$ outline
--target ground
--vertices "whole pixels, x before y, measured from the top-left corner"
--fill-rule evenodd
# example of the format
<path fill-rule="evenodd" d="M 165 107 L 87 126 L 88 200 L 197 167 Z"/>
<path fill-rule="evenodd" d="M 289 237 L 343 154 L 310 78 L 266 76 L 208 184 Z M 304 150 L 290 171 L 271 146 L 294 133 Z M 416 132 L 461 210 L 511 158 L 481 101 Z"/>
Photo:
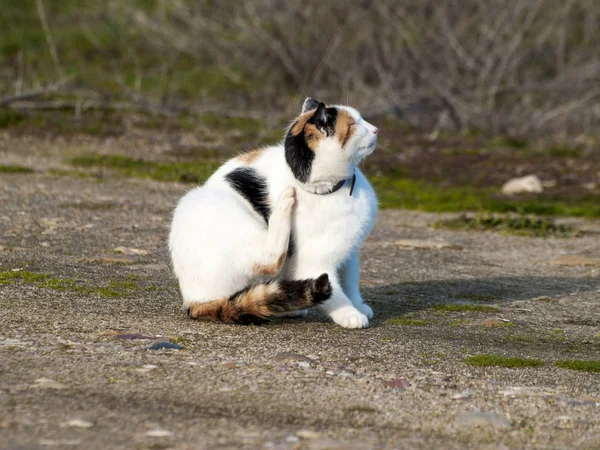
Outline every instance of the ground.
<path fill-rule="evenodd" d="M 82 152 L 138 156 L 142 148 L 148 161 L 165 160 L 165 139 L 98 138 L 44 139 L 7 133 L 0 135 L 0 163 L 7 167 L 30 167 L 34 172 L 0 173 L 0 432 L 4 448 L 153 448 L 221 448 L 342 449 L 432 448 L 465 449 L 498 448 L 600 448 L 600 222 L 596 220 L 562 219 L 580 232 L 561 237 L 527 237 L 479 231 L 455 231 L 433 225 L 458 216 L 401 210 L 383 210 L 362 252 L 362 291 L 376 313 L 369 329 L 355 331 L 339 328 L 314 311 L 305 319 L 279 320 L 264 326 L 232 326 L 191 321 L 181 309 L 178 288 L 170 269 L 166 246 L 169 218 L 176 201 L 191 185 L 136 178 L 130 174 L 95 168 L 77 171 L 66 161 Z M 177 345 L 180 349 L 150 350 L 161 341 Z"/>

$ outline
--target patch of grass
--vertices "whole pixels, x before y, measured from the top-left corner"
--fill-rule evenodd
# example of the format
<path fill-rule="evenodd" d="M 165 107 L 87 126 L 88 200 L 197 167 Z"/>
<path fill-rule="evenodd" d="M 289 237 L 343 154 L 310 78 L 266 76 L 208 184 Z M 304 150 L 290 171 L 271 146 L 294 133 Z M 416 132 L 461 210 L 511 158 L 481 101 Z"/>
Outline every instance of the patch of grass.
<path fill-rule="evenodd" d="M 396 317 L 398 318 L 393 318 L 386 320 L 385 324 L 392 325 L 400 325 L 421 326 L 425 326 L 429 324 L 428 320 L 423 320 L 404 317 Z"/>
<path fill-rule="evenodd" d="M 509 198 L 498 195 L 499 188 L 482 188 L 471 186 L 458 186 L 452 187 L 404 178 L 396 174 L 383 174 L 368 177 L 377 192 L 381 208 L 393 208 L 414 209 L 429 212 L 462 212 L 466 211 L 500 213 L 532 214 L 546 216 L 600 217 L 600 196 L 589 196 L 580 198 L 575 201 L 571 199 L 561 199 L 543 195 Z"/>
<path fill-rule="evenodd" d="M 600 360 L 561 360 L 553 363 L 557 367 L 569 369 L 573 370 L 589 372 L 600 373 Z"/>
<path fill-rule="evenodd" d="M 492 366 L 512 368 L 535 367 L 543 366 L 544 362 L 540 360 L 514 357 L 504 357 L 495 355 L 483 354 L 467 357 L 464 362 L 470 365 L 488 367 Z"/>
<path fill-rule="evenodd" d="M 8 271 L 0 272 L 0 285 L 7 285 L 12 284 L 16 281 L 21 281 L 25 283 L 29 284 L 41 281 L 47 278 L 49 275 L 22 270 L 18 271 Z"/>
<path fill-rule="evenodd" d="M 449 312 L 498 312 L 500 308 L 493 306 L 484 305 L 462 304 L 438 304 L 432 306 L 432 309 L 436 311 Z"/>
<path fill-rule="evenodd" d="M 525 149 L 528 144 L 526 140 L 520 139 L 515 137 L 507 136 L 498 136 L 490 140 L 489 146 L 493 148 L 502 148 Z"/>
<path fill-rule="evenodd" d="M 129 278 L 125 281 L 121 280 L 109 280 L 106 286 L 93 286 L 77 283 L 76 279 L 63 279 L 52 277 L 47 274 L 22 270 L 20 271 L 8 271 L 0 272 L 0 285 L 9 285 L 19 281 L 26 284 L 36 284 L 39 288 L 64 291 L 71 291 L 86 294 L 93 294 L 108 298 L 128 297 L 137 287 L 134 280 L 137 278 Z"/>
<path fill-rule="evenodd" d="M 87 155 L 72 158 L 70 162 L 73 166 L 91 168 L 97 167 L 115 170 L 123 176 L 151 179 L 159 181 L 196 183 L 207 179 L 217 167 L 219 163 L 203 161 L 169 163 L 153 162 L 129 158 L 124 156 L 114 155 Z"/>
<path fill-rule="evenodd" d="M 462 215 L 458 218 L 439 221 L 434 224 L 434 228 L 444 228 L 452 230 L 483 231 L 491 231 L 522 236 L 549 237 L 549 236 L 562 237 L 568 237 L 575 236 L 579 233 L 572 226 L 556 224 L 551 218 L 535 218 L 526 216 L 478 214 L 474 217 L 470 217 L 466 215 Z"/>
<path fill-rule="evenodd" d="M 8 128 L 21 122 L 25 120 L 25 116 L 21 113 L 17 111 L 11 109 L 5 108 L 0 108 L 0 129 L 4 128 Z"/>
<path fill-rule="evenodd" d="M 581 152 L 577 148 L 571 147 L 564 145 L 559 144 L 555 144 L 551 146 L 544 149 L 543 152 L 546 155 L 553 157 L 565 157 L 576 158 L 580 156 Z"/>
<path fill-rule="evenodd" d="M 27 174 L 34 173 L 34 170 L 28 167 L 17 165 L 0 165 L 0 173 L 15 174 Z"/>

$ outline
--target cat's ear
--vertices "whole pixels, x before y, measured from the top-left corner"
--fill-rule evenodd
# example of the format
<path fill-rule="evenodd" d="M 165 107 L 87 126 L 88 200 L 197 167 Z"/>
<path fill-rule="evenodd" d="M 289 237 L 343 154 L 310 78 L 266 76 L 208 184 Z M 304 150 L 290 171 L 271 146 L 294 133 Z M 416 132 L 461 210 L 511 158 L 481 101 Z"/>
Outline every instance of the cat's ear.
<path fill-rule="evenodd" d="M 317 109 L 314 114 L 313 116 L 314 122 L 318 129 L 323 129 L 326 127 L 328 118 L 327 115 L 326 107 L 324 103 L 319 103 Z"/>
<path fill-rule="evenodd" d="M 305 99 L 305 100 L 302 107 L 302 111 L 301 114 L 303 114 L 307 112 L 308 111 L 316 109 L 319 106 L 320 102 L 315 99 L 311 97 L 309 97 Z"/>

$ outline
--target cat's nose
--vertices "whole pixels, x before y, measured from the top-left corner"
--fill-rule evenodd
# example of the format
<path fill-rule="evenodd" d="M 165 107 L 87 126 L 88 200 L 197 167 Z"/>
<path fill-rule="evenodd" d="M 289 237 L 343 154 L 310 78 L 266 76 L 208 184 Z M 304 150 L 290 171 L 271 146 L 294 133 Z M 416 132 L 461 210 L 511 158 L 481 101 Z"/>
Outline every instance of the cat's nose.
<path fill-rule="evenodd" d="M 379 129 L 377 128 L 375 128 L 373 132 L 375 135 L 379 134 Z"/>

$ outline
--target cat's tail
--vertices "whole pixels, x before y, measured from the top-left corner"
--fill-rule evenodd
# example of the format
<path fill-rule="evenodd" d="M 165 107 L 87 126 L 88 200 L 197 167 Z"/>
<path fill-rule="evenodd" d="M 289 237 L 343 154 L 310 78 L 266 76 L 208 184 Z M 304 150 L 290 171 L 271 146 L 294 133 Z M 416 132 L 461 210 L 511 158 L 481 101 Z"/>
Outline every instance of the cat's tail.
<path fill-rule="evenodd" d="M 327 274 L 323 274 L 315 279 L 273 281 L 249 287 L 229 297 L 202 303 L 192 304 L 188 310 L 188 314 L 192 319 L 219 321 L 238 324 L 260 324 L 267 321 L 276 314 L 304 309 L 317 305 L 329 299 L 333 291 Z"/>

